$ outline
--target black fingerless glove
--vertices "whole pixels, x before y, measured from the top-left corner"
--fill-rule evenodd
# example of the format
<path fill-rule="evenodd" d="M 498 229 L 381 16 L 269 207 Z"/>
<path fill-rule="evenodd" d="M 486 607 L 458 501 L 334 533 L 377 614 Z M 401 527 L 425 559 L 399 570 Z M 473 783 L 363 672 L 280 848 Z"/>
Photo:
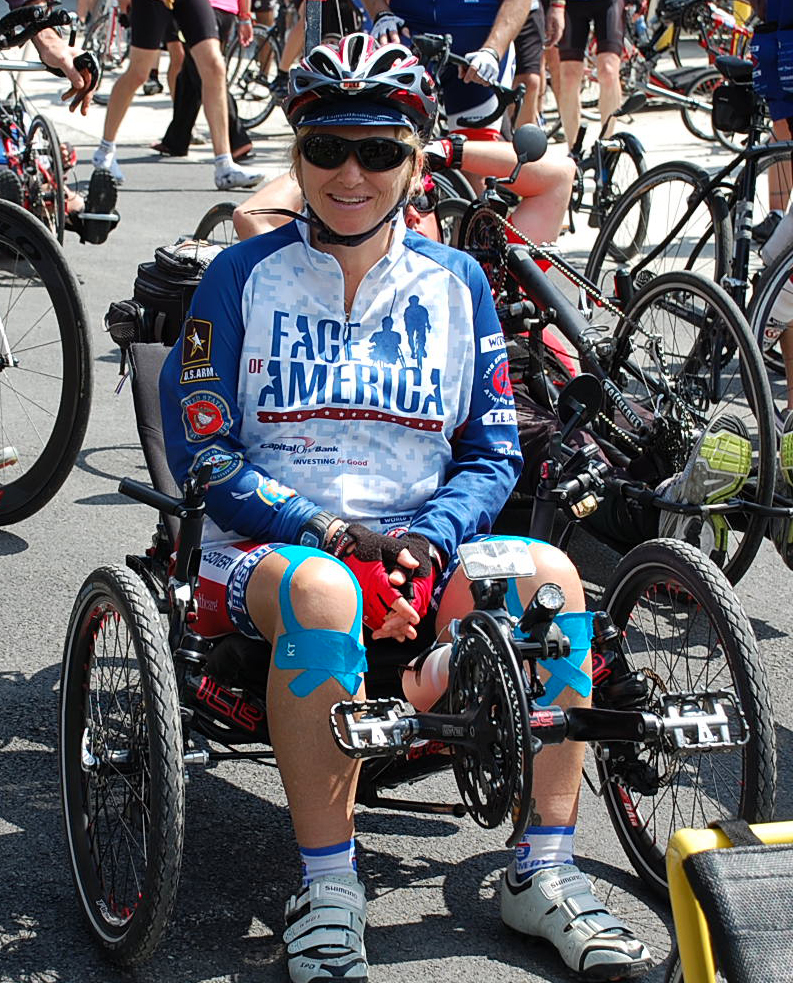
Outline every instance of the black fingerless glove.
<path fill-rule="evenodd" d="M 411 554 L 419 563 L 419 567 L 412 571 L 413 576 L 426 578 L 431 572 L 433 559 L 440 561 L 437 551 L 422 534 L 408 533 L 399 537 L 390 536 L 375 532 L 357 522 L 337 530 L 325 549 L 342 560 L 346 555 L 354 555 L 361 563 L 380 562 L 388 573 L 396 569 L 398 556 L 402 550 L 407 548 Z"/>

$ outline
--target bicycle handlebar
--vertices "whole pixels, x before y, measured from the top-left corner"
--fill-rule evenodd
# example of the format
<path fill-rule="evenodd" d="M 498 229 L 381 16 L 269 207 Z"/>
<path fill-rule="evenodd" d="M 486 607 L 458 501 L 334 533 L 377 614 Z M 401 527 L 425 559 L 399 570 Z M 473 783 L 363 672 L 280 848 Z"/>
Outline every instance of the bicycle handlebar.
<path fill-rule="evenodd" d="M 69 26 L 72 22 L 72 14 L 60 7 L 26 6 L 12 11 L 0 19 L 0 51 L 21 46 L 45 29 Z"/>
<path fill-rule="evenodd" d="M 415 35 L 411 40 L 417 55 L 424 65 L 436 59 L 438 64 L 434 74 L 438 77 L 446 65 L 467 70 L 470 66 L 466 58 L 451 52 L 452 36 L 448 34 L 444 35 Z M 515 105 L 519 113 L 527 87 L 521 83 L 513 89 L 496 82 L 486 84 L 496 97 L 497 105 L 492 112 L 480 117 L 466 116 L 460 118 L 457 124 L 463 127 L 484 128 L 497 120 L 510 106 Z"/>

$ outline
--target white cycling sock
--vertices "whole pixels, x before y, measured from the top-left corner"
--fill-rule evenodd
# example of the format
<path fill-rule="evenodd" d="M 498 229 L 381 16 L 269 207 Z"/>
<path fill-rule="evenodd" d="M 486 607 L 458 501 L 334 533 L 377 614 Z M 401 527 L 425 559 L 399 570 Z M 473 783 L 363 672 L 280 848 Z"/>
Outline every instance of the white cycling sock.
<path fill-rule="evenodd" d="M 558 826 L 529 826 L 517 847 L 515 868 L 518 882 L 526 880 L 539 869 L 573 863 L 573 853 L 575 826 L 564 827 Z"/>
<path fill-rule="evenodd" d="M 348 874 L 357 872 L 357 865 L 355 849 L 355 840 L 353 838 L 338 844 L 320 848 L 309 848 L 299 847 L 302 861 L 302 886 L 306 887 L 314 880 L 321 876 L 332 874 Z"/>
<path fill-rule="evenodd" d="M 99 144 L 98 151 L 107 156 L 114 156 L 116 149 L 115 141 L 109 141 L 102 139 Z"/>
<path fill-rule="evenodd" d="M 230 153 L 220 154 L 215 157 L 215 167 L 216 173 L 222 173 L 234 168 L 234 163 Z"/>

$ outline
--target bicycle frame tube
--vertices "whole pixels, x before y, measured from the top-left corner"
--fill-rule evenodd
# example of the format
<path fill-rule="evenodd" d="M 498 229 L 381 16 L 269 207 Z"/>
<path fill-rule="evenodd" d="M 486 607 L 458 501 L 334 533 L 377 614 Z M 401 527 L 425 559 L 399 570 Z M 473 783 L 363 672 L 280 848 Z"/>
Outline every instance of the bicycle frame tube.
<path fill-rule="evenodd" d="M 601 382 L 606 396 L 632 426 L 638 429 L 643 426 L 643 421 L 635 412 L 600 364 L 594 344 L 589 336 L 591 326 L 581 313 L 548 278 L 534 261 L 526 246 L 510 246 L 507 255 L 507 263 L 510 273 L 524 288 L 530 299 L 543 311 L 553 309 L 555 316 L 554 323 L 580 356 L 581 370 L 592 373 Z M 578 280 L 585 280 L 577 275 Z"/>
<path fill-rule="evenodd" d="M 788 149 L 791 153 L 791 159 L 793 163 L 793 140 L 757 146 L 755 144 L 760 134 L 760 127 L 753 118 L 747 149 L 740 156 L 746 161 L 738 189 L 734 227 L 733 253 L 729 277 L 724 278 L 722 285 L 738 304 L 742 310 L 746 310 L 749 262 L 751 251 L 751 233 L 753 221 L 753 207 L 756 188 L 759 161 L 770 153 Z"/>

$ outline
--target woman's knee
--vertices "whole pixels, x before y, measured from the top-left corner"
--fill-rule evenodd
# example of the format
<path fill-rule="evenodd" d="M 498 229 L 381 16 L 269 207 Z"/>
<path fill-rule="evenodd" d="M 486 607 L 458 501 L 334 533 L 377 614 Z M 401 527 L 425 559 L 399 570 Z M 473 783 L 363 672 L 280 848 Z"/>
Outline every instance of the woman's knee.
<path fill-rule="evenodd" d="M 294 571 L 290 585 L 290 599 L 295 617 L 302 627 L 340 631 L 348 631 L 352 628 L 360 609 L 360 590 L 352 573 L 345 565 L 331 557 L 319 554 L 304 559 Z"/>
<path fill-rule="evenodd" d="M 565 610 L 582 610 L 584 606 L 584 593 L 579 574 L 575 566 L 566 554 L 554 546 L 544 543 L 533 543 L 531 547 L 532 557 L 536 566 L 536 572 L 534 580 L 539 583 L 554 583 L 561 587 L 565 595 L 566 603 Z"/>

